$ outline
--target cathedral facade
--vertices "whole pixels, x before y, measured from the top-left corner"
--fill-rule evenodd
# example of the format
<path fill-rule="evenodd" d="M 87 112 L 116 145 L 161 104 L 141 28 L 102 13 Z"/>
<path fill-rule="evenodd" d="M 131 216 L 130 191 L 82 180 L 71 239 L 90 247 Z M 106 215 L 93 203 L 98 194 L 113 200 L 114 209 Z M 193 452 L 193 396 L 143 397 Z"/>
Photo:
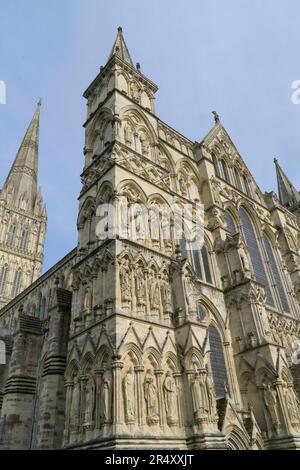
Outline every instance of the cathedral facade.
<path fill-rule="evenodd" d="M 300 247 L 299 194 L 276 161 L 279 193 L 262 193 L 216 113 L 214 126 L 201 142 L 193 142 L 160 120 L 155 113 L 155 94 L 158 87 L 142 73 L 139 64 L 134 66 L 120 27 L 109 58 L 84 94 L 87 101 L 87 119 L 85 123 L 84 165 L 77 223 L 78 245 L 51 269 L 28 286 L 0 310 L 1 340 L 5 346 L 6 364 L 0 366 L 0 449 L 7 449 L 296 449 L 300 448 L 300 379 L 297 351 L 300 334 Z M 166 208 L 172 211 L 175 206 L 183 209 L 188 205 L 190 225 L 203 225 L 201 247 L 185 236 L 177 237 L 175 217 L 165 217 Z M 45 216 L 40 204 L 31 217 Z M 196 211 L 200 205 L 204 210 L 204 218 Z M 16 186 L 9 201 L 16 200 Z M 7 184 L 1 194 L 10 195 Z M 35 255 L 40 259 L 41 243 Z M 7 201 L 0 208 L 7 210 Z"/>

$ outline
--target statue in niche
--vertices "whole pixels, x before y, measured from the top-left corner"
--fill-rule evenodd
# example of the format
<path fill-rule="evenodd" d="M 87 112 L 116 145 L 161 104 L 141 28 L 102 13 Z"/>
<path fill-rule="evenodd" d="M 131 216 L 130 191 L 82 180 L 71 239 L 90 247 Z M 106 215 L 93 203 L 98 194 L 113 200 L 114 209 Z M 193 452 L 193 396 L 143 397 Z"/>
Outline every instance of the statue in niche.
<path fill-rule="evenodd" d="M 180 191 L 183 196 L 187 196 L 188 194 L 188 186 L 185 177 L 182 175 L 180 175 L 179 178 L 179 187 Z"/>
<path fill-rule="evenodd" d="M 141 305 L 145 305 L 146 295 L 146 288 L 144 274 L 142 267 L 138 267 L 135 274 L 136 286 L 136 295 L 137 303 Z"/>
<path fill-rule="evenodd" d="M 205 369 L 197 373 L 196 373 L 192 382 L 191 387 L 193 403 L 194 414 L 196 422 L 202 419 L 207 417 L 209 410 L 209 404 L 205 380 L 206 378 L 207 372 Z"/>
<path fill-rule="evenodd" d="M 169 209 L 167 208 L 163 208 L 161 215 L 161 224 L 162 236 L 165 246 L 170 247 L 172 247 L 171 230 L 171 214 Z"/>
<path fill-rule="evenodd" d="M 102 424 L 106 424 L 109 423 L 110 417 L 110 382 L 108 378 L 104 377 L 102 381 L 101 392 L 101 399 L 100 404 L 101 402 L 100 416 Z"/>
<path fill-rule="evenodd" d="M 73 377 L 73 386 L 71 399 L 70 410 L 70 427 L 71 431 L 77 431 L 79 426 L 80 421 L 79 416 L 80 418 L 80 383 L 77 375 Z"/>
<path fill-rule="evenodd" d="M 146 403 L 147 413 L 147 421 L 149 425 L 156 424 L 159 422 L 158 404 L 157 395 L 157 388 L 155 384 L 155 377 L 152 369 L 148 369 L 145 377 L 144 384 L 144 394 Z"/>
<path fill-rule="evenodd" d="M 299 412 L 299 401 L 292 387 L 287 385 L 286 387 L 285 398 L 288 412 L 291 422 L 291 424 L 294 424 L 299 425 L 299 417 L 300 419 Z"/>
<path fill-rule="evenodd" d="M 209 373 L 208 372 L 206 379 L 206 384 L 208 399 L 211 417 L 214 418 L 217 416 L 216 397 L 214 387 L 213 379 L 211 374 Z"/>
<path fill-rule="evenodd" d="M 132 235 L 136 236 L 136 240 L 140 239 L 141 240 L 145 240 L 145 223 L 144 214 L 143 210 L 139 207 L 136 207 L 135 213 L 134 216 L 134 221 L 135 233 Z"/>
<path fill-rule="evenodd" d="M 142 153 L 148 155 L 149 152 L 150 144 L 149 140 L 145 132 L 142 132 L 140 136 L 141 148 Z"/>
<path fill-rule="evenodd" d="M 121 299 L 126 302 L 131 301 L 132 297 L 131 272 L 128 259 L 125 259 L 120 269 L 120 274 L 121 294 Z"/>
<path fill-rule="evenodd" d="M 123 384 L 124 386 L 125 413 L 127 423 L 134 423 L 136 419 L 135 410 L 135 376 L 134 371 L 132 366 L 131 366 L 128 371 L 124 378 Z"/>
<path fill-rule="evenodd" d="M 172 310 L 171 290 L 167 274 L 165 274 L 162 280 L 161 285 L 161 293 L 162 303 L 164 311 L 169 312 L 173 311 Z"/>
<path fill-rule="evenodd" d="M 92 426 L 93 420 L 94 409 L 95 401 L 95 387 L 94 382 L 92 377 L 90 376 L 86 384 L 85 389 L 85 407 L 84 420 L 84 424 L 86 428 L 90 428 Z"/>
<path fill-rule="evenodd" d="M 186 297 L 186 301 L 189 308 L 190 309 L 196 308 L 195 304 L 194 293 L 194 286 L 193 281 L 190 275 L 187 275 L 184 280 L 184 284 Z"/>
<path fill-rule="evenodd" d="M 263 395 L 265 406 L 269 414 L 271 421 L 273 430 L 274 430 L 276 434 L 279 434 L 280 430 L 280 423 L 278 407 L 277 398 L 277 394 L 276 390 L 272 389 L 270 382 L 268 385 L 263 384 Z"/>
<path fill-rule="evenodd" d="M 129 145 L 130 147 L 132 144 L 133 138 L 133 134 L 132 129 L 130 125 L 126 124 L 124 128 L 124 137 L 125 143 Z"/>
<path fill-rule="evenodd" d="M 176 391 L 176 384 L 171 372 L 172 371 L 168 371 L 165 380 L 163 384 L 164 398 L 166 412 L 167 418 L 167 423 L 171 426 L 175 426 L 178 422 L 177 418 Z"/>
<path fill-rule="evenodd" d="M 151 272 L 149 277 L 150 291 L 150 307 L 153 309 L 159 309 L 160 307 L 160 292 L 159 283 L 155 276 L 154 272 Z"/>
<path fill-rule="evenodd" d="M 258 308 L 259 315 L 261 319 L 262 327 L 265 336 L 271 335 L 270 334 L 270 327 L 266 312 L 264 307 L 260 306 Z"/>
<path fill-rule="evenodd" d="M 160 226 L 159 211 L 157 206 L 152 206 L 149 211 L 149 226 L 150 230 L 151 240 L 155 242 L 159 242 L 160 238 Z"/>
<path fill-rule="evenodd" d="M 137 102 L 139 102 L 140 98 L 140 90 L 138 86 L 135 82 L 132 82 L 130 86 L 131 93 L 131 97 Z"/>
<path fill-rule="evenodd" d="M 84 305 L 84 311 L 86 314 L 90 314 L 92 310 L 92 293 L 89 286 L 85 288 Z"/>

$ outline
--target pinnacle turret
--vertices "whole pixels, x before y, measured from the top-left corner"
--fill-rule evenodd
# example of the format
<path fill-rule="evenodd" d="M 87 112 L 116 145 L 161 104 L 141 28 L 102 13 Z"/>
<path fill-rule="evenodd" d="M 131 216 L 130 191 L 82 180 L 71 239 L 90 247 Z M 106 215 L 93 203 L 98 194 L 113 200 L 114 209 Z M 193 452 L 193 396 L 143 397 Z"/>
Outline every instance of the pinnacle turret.
<path fill-rule="evenodd" d="M 33 211 L 36 201 L 38 191 L 37 190 L 38 164 L 39 138 L 39 128 L 41 101 L 41 99 L 37 105 L 33 118 L 26 132 L 3 188 L 0 194 L 0 198 L 5 200 L 10 205 L 16 208 L 22 208 Z"/>

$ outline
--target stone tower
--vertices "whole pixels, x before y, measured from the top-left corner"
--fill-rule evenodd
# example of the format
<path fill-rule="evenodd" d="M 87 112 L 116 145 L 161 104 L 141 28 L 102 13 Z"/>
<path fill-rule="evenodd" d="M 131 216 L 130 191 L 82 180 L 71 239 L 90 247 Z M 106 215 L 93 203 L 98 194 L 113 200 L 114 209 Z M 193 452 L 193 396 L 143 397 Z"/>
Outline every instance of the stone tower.
<path fill-rule="evenodd" d="M 9 174 L 0 193 L 0 309 L 38 278 L 42 267 L 46 226 L 46 211 L 37 184 L 38 172 L 39 124 L 41 103 L 39 102 L 33 118 L 27 130 Z"/>
<path fill-rule="evenodd" d="M 159 438 L 161 448 L 179 448 L 182 442 L 193 448 L 223 448 L 227 445 L 219 430 L 212 380 L 207 323 L 199 324 L 190 266 L 180 253 L 179 244 L 169 229 L 168 220 L 164 220 L 163 210 L 175 203 L 183 206 L 187 202 L 193 210 L 200 199 L 195 176 L 195 162 L 189 163 L 193 154 L 191 142 L 177 134 L 183 145 L 177 153 L 179 177 L 175 179 L 169 153 L 161 138 L 168 139 L 170 146 L 176 145 L 168 128 L 155 115 L 154 97 L 158 87 L 142 73 L 139 63 L 134 67 L 120 27 L 107 64 L 83 95 L 88 101 L 88 114 L 86 123 L 85 164 L 78 219 L 79 242 L 77 260 L 73 268 L 73 299 L 68 362 L 66 374 L 67 385 L 65 438 L 64 445 L 77 448 L 92 445 L 100 449 L 109 441 L 118 448 L 134 446 L 143 439 L 143 448 L 152 448 Z M 77 366 L 78 350 L 85 359 L 80 372 Z M 75 413 L 79 394 L 81 398 L 82 417 Z M 207 402 L 204 410 L 199 405 L 201 392 L 205 395 Z M 97 361 L 93 359 L 93 344 L 97 344 Z M 191 397 L 188 407 L 183 404 L 187 394 Z M 182 361 L 188 374 L 182 375 Z M 113 206 L 115 210 L 110 220 L 109 214 Z M 220 394 L 224 393 L 224 386 L 222 382 Z M 176 296 L 176 315 L 173 313 Z M 148 211 L 144 219 L 143 208 Z M 128 441 L 128 435 L 136 437 Z M 192 422 L 198 430 L 193 431 Z"/>
<path fill-rule="evenodd" d="M 193 142 L 160 120 L 155 112 L 154 99 L 157 88 L 133 63 L 120 28 L 106 64 L 84 94 L 88 107 L 85 129 L 84 165 L 78 215 L 78 246 L 0 311 L 0 329 L 6 330 L 2 340 L 4 361 L 0 368 L 0 449 L 7 449 L 231 449 L 296 449 L 300 447 L 300 250 L 299 195 L 277 162 L 279 200 L 274 192 L 262 193 L 215 111 L 215 124 L 201 142 Z M 199 246 L 187 237 L 199 218 L 204 232 Z M 10 203 L 15 200 L 14 191 L 19 191 L 19 179 L 12 191 L 5 188 Z M 179 208 L 188 209 L 184 220 L 177 217 Z M 185 240 L 179 229 L 186 223 Z M 200 201 L 205 217 L 198 210 Z"/>

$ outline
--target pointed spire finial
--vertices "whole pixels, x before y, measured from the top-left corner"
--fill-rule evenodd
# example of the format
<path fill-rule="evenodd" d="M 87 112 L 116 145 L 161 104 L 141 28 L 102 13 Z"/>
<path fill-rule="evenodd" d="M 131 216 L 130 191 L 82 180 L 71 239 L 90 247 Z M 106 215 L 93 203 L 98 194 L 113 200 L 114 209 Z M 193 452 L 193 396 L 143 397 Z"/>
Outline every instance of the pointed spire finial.
<path fill-rule="evenodd" d="M 284 172 L 279 164 L 277 159 L 275 157 L 274 161 L 276 168 L 278 188 L 278 194 L 280 202 L 285 207 L 289 208 L 296 204 L 300 202 L 300 194 L 288 178 Z"/>
<path fill-rule="evenodd" d="M 27 197 L 31 202 L 31 206 L 33 209 L 36 198 L 37 192 L 38 155 L 39 141 L 39 133 L 40 101 L 39 101 L 33 117 L 26 132 L 8 176 L 3 187 L 2 194 L 6 194 L 9 189 L 13 187 L 13 199 L 10 203 L 17 205 L 22 195 L 26 193 Z"/>
<path fill-rule="evenodd" d="M 42 104 L 42 98 L 40 98 L 37 104 L 40 108 Z"/>
<path fill-rule="evenodd" d="M 123 36 L 123 30 L 121 26 L 118 27 L 118 32 L 117 37 L 115 41 L 108 60 L 110 60 L 115 54 L 119 57 L 125 62 L 129 63 L 132 67 L 134 66 L 128 49 Z"/>

